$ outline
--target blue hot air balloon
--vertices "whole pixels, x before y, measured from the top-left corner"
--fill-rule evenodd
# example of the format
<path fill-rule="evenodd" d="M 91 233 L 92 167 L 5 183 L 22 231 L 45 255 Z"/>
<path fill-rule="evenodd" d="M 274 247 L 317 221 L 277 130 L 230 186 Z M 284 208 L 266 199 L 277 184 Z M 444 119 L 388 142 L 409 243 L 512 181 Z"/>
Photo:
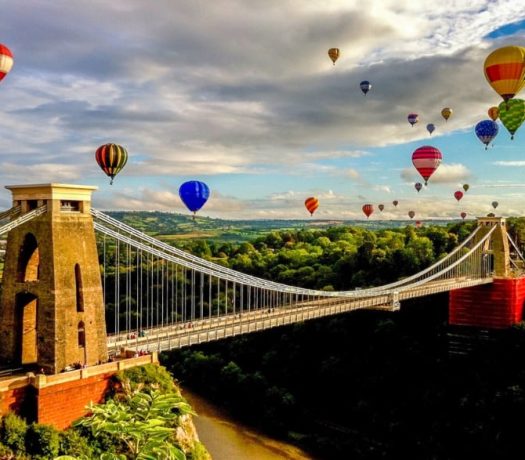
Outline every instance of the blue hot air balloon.
<path fill-rule="evenodd" d="M 426 128 L 430 135 L 432 134 L 435 129 L 435 125 L 431 123 L 427 124 Z"/>
<path fill-rule="evenodd" d="M 480 141 L 485 144 L 485 149 L 487 150 L 488 145 L 497 135 L 499 130 L 498 125 L 495 121 L 491 120 L 483 120 L 477 124 L 475 128 L 475 132 Z"/>
<path fill-rule="evenodd" d="M 360 88 L 362 92 L 363 92 L 365 96 L 369 90 L 370 90 L 372 86 L 370 82 L 365 80 L 360 83 Z"/>
<path fill-rule="evenodd" d="M 179 195 L 181 199 L 188 209 L 194 213 L 194 214 L 205 204 L 209 197 L 210 193 L 209 187 L 205 183 L 198 181 L 189 181 L 182 184 L 179 189 Z"/>

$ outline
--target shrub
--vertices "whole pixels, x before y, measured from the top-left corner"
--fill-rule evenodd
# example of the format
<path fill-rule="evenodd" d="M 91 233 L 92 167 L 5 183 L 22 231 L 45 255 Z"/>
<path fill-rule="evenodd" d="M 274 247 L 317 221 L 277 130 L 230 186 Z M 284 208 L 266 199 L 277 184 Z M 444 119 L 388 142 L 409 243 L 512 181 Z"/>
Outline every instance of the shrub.
<path fill-rule="evenodd" d="M 74 429 L 69 429 L 60 433 L 59 446 L 59 453 L 63 455 L 68 455 L 78 457 L 93 458 L 93 449 L 88 443 L 87 439 L 81 435 L 79 431 Z"/>
<path fill-rule="evenodd" d="M 0 441 L 6 446 L 17 453 L 21 453 L 25 452 L 25 440 L 27 428 L 27 423 L 22 419 L 13 413 L 10 413 L 2 418 L 0 428 Z"/>
<path fill-rule="evenodd" d="M 128 380 L 135 389 L 138 385 L 143 384 L 146 386 L 157 386 L 163 393 L 170 392 L 177 392 L 172 375 L 167 371 L 165 367 L 153 364 L 147 364 L 143 366 L 136 366 L 117 373 L 115 377 L 118 383 L 122 383 Z"/>
<path fill-rule="evenodd" d="M 53 459 L 58 455 L 59 449 L 59 431 L 52 426 L 41 424 L 30 424 L 26 433 L 26 448 L 32 459 Z"/>

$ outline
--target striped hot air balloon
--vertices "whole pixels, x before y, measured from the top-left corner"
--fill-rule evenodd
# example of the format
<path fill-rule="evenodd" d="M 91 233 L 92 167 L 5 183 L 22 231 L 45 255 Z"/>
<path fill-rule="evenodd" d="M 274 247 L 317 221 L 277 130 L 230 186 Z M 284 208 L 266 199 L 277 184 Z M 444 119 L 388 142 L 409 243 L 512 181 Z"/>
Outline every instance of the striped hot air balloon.
<path fill-rule="evenodd" d="M 0 43 L 0 81 L 8 74 L 12 67 L 14 62 L 13 56 L 10 50 L 4 45 Z"/>
<path fill-rule="evenodd" d="M 427 185 L 428 180 L 432 174 L 436 171 L 442 160 L 442 155 L 440 151 L 436 148 L 431 146 L 422 146 L 415 150 L 412 155 L 412 161 L 415 167 L 421 175 L 425 181 L 425 185 Z"/>
<path fill-rule="evenodd" d="M 366 95 L 371 88 L 372 86 L 370 82 L 365 80 L 360 82 L 360 88 L 364 95 L 366 96 Z"/>
<path fill-rule="evenodd" d="M 305 205 L 306 209 L 310 212 L 311 216 L 312 216 L 314 212 L 318 209 L 319 205 L 319 200 L 315 197 L 308 197 L 305 201 Z"/>
<path fill-rule="evenodd" d="M 99 147 L 96 151 L 95 156 L 97 163 L 101 168 L 110 178 L 110 184 L 112 184 L 114 178 L 122 169 L 127 164 L 128 154 L 125 148 L 119 145 L 111 143 L 109 143 Z"/>
<path fill-rule="evenodd" d="M 362 210 L 368 219 L 372 213 L 373 213 L 374 209 L 373 205 L 371 204 L 366 204 L 362 206 Z"/>
<path fill-rule="evenodd" d="M 506 101 L 514 97 L 523 87 L 525 83 L 525 48 L 518 46 L 505 46 L 494 51 L 487 56 L 484 65 L 484 71 L 486 79 L 493 89 Z"/>
<path fill-rule="evenodd" d="M 418 193 L 419 193 L 423 186 L 422 185 L 420 182 L 416 182 L 414 186 Z"/>

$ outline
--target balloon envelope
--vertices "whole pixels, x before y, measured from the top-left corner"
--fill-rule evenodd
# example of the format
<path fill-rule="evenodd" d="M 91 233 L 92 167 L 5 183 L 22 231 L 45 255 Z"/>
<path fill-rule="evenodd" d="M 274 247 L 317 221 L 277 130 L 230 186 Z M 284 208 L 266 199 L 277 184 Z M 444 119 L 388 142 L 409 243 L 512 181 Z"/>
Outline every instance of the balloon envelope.
<path fill-rule="evenodd" d="M 416 123 L 417 123 L 419 119 L 418 114 L 414 113 L 410 113 L 407 117 L 408 121 L 412 126 Z"/>
<path fill-rule="evenodd" d="M 512 98 L 521 90 L 525 83 L 525 48 L 518 46 L 505 46 L 494 51 L 488 55 L 484 63 L 484 71 L 486 79 L 493 89 L 506 101 Z"/>
<path fill-rule="evenodd" d="M 194 180 L 183 183 L 179 189 L 179 195 L 181 199 L 188 209 L 194 213 L 200 209 L 204 205 L 208 199 L 210 194 L 210 191 L 208 187 L 205 183 L 198 181 L 192 181 Z"/>
<path fill-rule="evenodd" d="M 418 193 L 419 193 L 419 192 L 422 188 L 422 184 L 418 182 L 417 181 L 414 186 Z"/>
<path fill-rule="evenodd" d="M 365 96 L 369 90 L 370 90 L 372 86 L 370 82 L 368 81 L 362 81 L 360 84 L 360 88 L 362 92 L 363 92 Z"/>
<path fill-rule="evenodd" d="M 425 181 L 425 186 L 430 177 L 436 170 L 439 166 L 442 160 L 442 155 L 440 151 L 436 148 L 431 146 L 422 146 L 415 150 L 412 155 L 412 160 L 413 164 Z"/>
<path fill-rule="evenodd" d="M 4 45 L 0 43 L 0 81 L 8 74 L 12 67 L 14 62 L 13 56 L 10 50 Z"/>
<path fill-rule="evenodd" d="M 508 101 L 502 102 L 499 106 L 499 117 L 502 123 L 511 135 L 511 139 L 513 139 L 514 135 L 517 130 L 521 125 L 525 119 L 525 101 L 521 99 L 509 99 Z"/>
<path fill-rule="evenodd" d="M 394 200 L 393 203 L 394 206 L 397 207 L 399 202 L 397 201 L 399 200 Z"/>
<path fill-rule="evenodd" d="M 489 108 L 487 113 L 488 113 L 489 118 L 490 118 L 494 121 L 496 121 L 498 119 L 499 115 L 499 108 L 496 106 L 494 106 Z"/>
<path fill-rule="evenodd" d="M 484 145 L 486 150 L 491 141 L 495 138 L 499 131 L 498 125 L 495 121 L 491 120 L 483 120 L 478 123 L 475 127 L 475 132 L 477 136 Z"/>
<path fill-rule="evenodd" d="M 310 197 L 305 200 L 305 205 L 306 209 L 310 212 L 311 216 L 317 210 L 319 206 L 319 202 L 317 198 L 315 197 Z"/>
<path fill-rule="evenodd" d="M 496 201 L 494 201 L 491 203 L 493 208 L 496 209 L 498 207 L 499 203 Z"/>
<path fill-rule="evenodd" d="M 431 123 L 429 124 L 427 124 L 426 128 L 430 135 L 432 134 L 435 129 L 435 125 Z"/>
<path fill-rule="evenodd" d="M 442 109 L 441 114 L 442 116 L 445 120 L 446 121 L 449 119 L 453 112 L 452 108 L 446 107 Z"/>
<path fill-rule="evenodd" d="M 408 216 L 412 219 L 415 215 L 415 212 L 411 210 L 411 211 L 408 212 Z"/>
<path fill-rule="evenodd" d="M 467 216 L 466 212 L 461 212 L 460 215 L 462 219 L 465 219 L 466 215 Z"/>
<path fill-rule="evenodd" d="M 369 216 L 373 213 L 374 209 L 372 204 L 364 204 L 362 208 L 363 213 L 369 218 Z"/>
<path fill-rule="evenodd" d="M 462 187 L 465 192 L 467 192 L 468 191 L 470 187 L 469 184 L 463 184 L 463 186 Z"/>
<path fill-rule="evenodd" d="M 460 201 L 461 200 L 463 196 L 463 192 L 459 191 L 457 191 L 454 193 L 454 197 L 455 197 L 457 201 Z"/>
<path fill-rule="evenodd" d="M 340 53 L 340 50 L 337 48 L 331 48 L 328 50 L 328 54 L 334 65 L 335 65 L 335 63 L 339 57 Z"/>
<path fill-rule="evenodd" d="M 381 212 L 384 210 L 384 204 L 379 204 L 378 207 Z"/>
<path fill-rule="evenodd" d="M 115 176 L 120 172 L 127 162 L 128 156 L 127 150 L 123 147 L 116 144 L 111 143 L 100 146 L 95 153 L 95 159 L 100 167 L 110 178 L 110 184 L 112 184 Z"/>

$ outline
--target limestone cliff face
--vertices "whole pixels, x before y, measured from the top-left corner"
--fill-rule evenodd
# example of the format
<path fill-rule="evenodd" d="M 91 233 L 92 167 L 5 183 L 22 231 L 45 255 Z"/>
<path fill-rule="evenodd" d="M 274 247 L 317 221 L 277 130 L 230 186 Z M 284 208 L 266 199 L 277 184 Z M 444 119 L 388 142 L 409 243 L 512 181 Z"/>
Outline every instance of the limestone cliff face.
<path fill-rule="evenodd" d="M 175 436 L 177 443 L 191 460 L 212 460 L 211 456 L 200 441 L 191 415 L 185 415 L 180 418 L 180 423 L 176 430 Z"/>

